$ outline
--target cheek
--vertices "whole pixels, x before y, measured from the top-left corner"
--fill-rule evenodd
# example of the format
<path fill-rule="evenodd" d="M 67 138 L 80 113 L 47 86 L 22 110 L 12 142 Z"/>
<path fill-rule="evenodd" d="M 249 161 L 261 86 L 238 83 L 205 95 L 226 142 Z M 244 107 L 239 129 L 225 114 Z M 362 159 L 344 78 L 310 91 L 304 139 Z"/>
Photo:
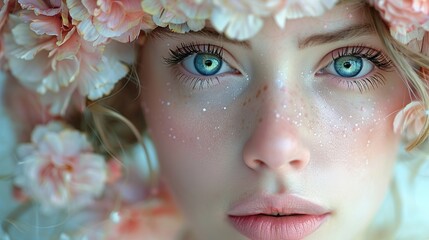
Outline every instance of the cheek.
<path fill-rule="evenodd" d="M 186 203 L 195 201 L 196 198 L 192 198 L 192 192 L 196 192 L 201 193 L 208 189 L 212 190 L 217 188 L 218 179 L 223 175 L 228 174 L 228 166 L 222 162 L 220 158 L 224 159 L 228 154 L 228 149 L 222 147 L 222 139 L 234 136 L 234 132 L 230 131 L 228 117 L 228 109 L 224 109 L 222 105 L 215 107 L 211 104 L 206 102 L 196 105 L 189 106 L 183 98 L 172 97 L 167 91 L 146 91 L 143 101 L 148 129 L 150 135 L 156 146 L 161 168 L 162 174 L 169 184 L 172 185 L 172 190 L 178 194 L 175 195 L 184 198 L 190 198 L 180 201 Z M 151 88 L 153 89 L 159 89 L 159 87 Z M 222 156 L 218 153 L 222 151 Z"/>
<path fill-rule="evenodd" d="M 410 101 L 407 90 L 402 81 L 397 76 L 388 74 L 387 78 L 392 80 L 385 86 L 379 87 L 363 93 L 332 94 L 322 90 L 320 94 L 314 96 L 313 100 L 311 115 L 313 117 L 312 122 L 315 130 L 310 133 L 314 139 L 318 139 L 318 147 L 313 143 L 315 149 L 320 149 L 319 155 L 329 156 L 340 164 L 345 163 L 344 167 L 348 166 L 350 170 L 364 172 L 374 172 L 386 162 L 385 164 L 390 165 L 394 161 L 397 147 L 399 143 L 399 136 L 394 134 L 393 129 L 393 121 L 396 114 L 406 103 Z"/>

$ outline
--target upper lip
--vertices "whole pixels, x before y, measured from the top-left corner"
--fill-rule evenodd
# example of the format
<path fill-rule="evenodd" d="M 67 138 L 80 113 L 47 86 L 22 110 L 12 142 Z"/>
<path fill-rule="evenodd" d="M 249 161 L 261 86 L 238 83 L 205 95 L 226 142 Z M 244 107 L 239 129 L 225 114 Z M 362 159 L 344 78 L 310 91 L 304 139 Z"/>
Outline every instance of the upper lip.
<path fill-rule="evenodd" d="M 289 215 L 296 214 L 317 215 L 321 215 L 329 213 L 329 210 L 317 204 L 298 196 L 290 194 L 285 195 L 255 195 L 244 199 L 233 204 L 228 213 L 229 216 L 245 216 L 262 214 L 271 215 Z"/>

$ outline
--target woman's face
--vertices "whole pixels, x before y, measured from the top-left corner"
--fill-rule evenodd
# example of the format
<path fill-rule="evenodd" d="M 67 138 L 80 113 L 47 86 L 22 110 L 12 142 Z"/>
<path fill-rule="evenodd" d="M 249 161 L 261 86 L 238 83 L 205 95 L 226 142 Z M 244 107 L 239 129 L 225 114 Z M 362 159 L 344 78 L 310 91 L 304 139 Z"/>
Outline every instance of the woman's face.
<path fill-rule="evenodd" d="M 195 239 L 332 239 L 353 239 L 363 235 L 383 200 L 391 175 L 399 139 L 393 132 L 392 123 L 396 112 L 409 102 L 407 88 L 386 55 L 382 45 L 360 6 L 343 4 L 317 18 L 305 18 L 287 21 L 285 29 L 281 30 L 273 21 L 267 21 L 259 34 L 245 42 L 235 42 L 222 37 L 209 28 L 199 33 L 176 34 L 163 30 L 156 31 L 153 36 L 148 38 L 143 48 L 140 75 L 142 82 L 142 101 L 149 132 L 157 148 L 162 174 L 189 222 L 189 230 Z"/>

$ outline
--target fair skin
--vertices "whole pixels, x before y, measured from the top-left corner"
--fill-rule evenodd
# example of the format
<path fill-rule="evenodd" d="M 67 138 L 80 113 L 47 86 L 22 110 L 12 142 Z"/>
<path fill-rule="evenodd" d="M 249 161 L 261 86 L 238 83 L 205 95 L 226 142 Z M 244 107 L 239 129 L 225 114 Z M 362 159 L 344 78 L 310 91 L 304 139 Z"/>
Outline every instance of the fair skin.
<path fill-rule="evenodd" d="M 311 36 L 329 34 L 346 29 L 360 29 L 350 26 L 362 26 L 369 22 L 361 9 L 343 3 L 320 17 L 289 20 L 281 31 L 273 21 L 267 21 L 259 33 L 244 44 L 207 34 L 174 34 L 160 31 L 157 37 L 148 38 L 142 50 L 140 77 L 142 81 L 142 102 L 149 132 L 156 146 L 161 167 L 161 173 L 188 221 L 190 235 L 195 239 L 248 239 L 230 224 L 227 216 L 232 205 L 245 197 L 263 194 L 273 196 L 294 195 L 317 204 L 328 210 L 328 216 L 318 229 L 305 239 L 364 239 L 366 230 L 382 202 L 390 181 L 400 137 L 394 134 L 392 126 L 395 114 L 410 101 L 405 84 L 393 66 L 380 56 L 375 58 L 386 66 L 377 65 L 363 56 L 373 56 L 380 51 L 385 55 L 383 47 L 375 32 L 366 29 L 350 36 L 345 32 L 333 36 L 345 36 L 328 42 L 315 38 L 310 43 L 304 40 Z M 223 47 L 223 63 L 220 70 L 205 76 L 198 73 L 193 59 L 199 54 L 213 57 L 213 51 Z M 365 66 L 353 77 L 339 76 L 334 65 L 329 65 L 334 59 L 345 55 L 359 56 Z M 171 58 L 169 51 L 183 48 L 198 51 L 171 64 L 165 64 L 165 58 Z M 344 65 L 339 65 L 339 71 L 344 70 Z"/>

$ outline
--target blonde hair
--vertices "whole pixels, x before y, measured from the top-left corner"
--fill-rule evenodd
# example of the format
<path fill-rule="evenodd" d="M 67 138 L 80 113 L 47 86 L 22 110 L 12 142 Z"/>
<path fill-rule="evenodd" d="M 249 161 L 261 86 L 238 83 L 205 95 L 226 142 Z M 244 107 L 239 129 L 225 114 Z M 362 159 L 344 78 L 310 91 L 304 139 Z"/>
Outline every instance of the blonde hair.
<path fill-rule="evenodd" d="M 421 69 L 429 69 L 429 57 L 419 52 L 414 51 L 407 46 L 399 42 L 392 37 L 385 23 L 381 18 L 379 14 L 372 6 L 369 10 L 370 17 L 374 27 L 386 49 L 387 53 L 398 70 L 398 71 L 406 81 L 408 87 L 412 98 L 415 98 L 422 101 L 426 109 L 429 109 L 429 91 L 427 77 Z M 407 151 L 411 150 L 423 143 L 429 137 L 429 119 L 427 116 L 423 128 L 416 139 L 407 146 Z"/>

